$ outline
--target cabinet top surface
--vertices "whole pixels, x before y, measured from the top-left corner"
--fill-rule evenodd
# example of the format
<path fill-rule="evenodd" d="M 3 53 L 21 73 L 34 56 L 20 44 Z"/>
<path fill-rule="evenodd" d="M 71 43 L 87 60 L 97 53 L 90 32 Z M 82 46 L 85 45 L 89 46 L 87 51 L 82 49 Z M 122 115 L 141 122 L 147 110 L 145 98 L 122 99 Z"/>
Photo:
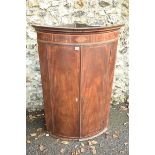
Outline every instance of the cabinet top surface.
<path fill-rule="evenodd" d="M 116 25 L 108 27 L 100 26 L 96 26 L 95 24 L 95 26 L 84 24 L 74 23 L 76 24 L 71 24 L 61 25 L 53 27 L 47 26 L 36 25 L 32 25 L 38 33 L 39 32 L 52 32 L 65 33 L 69 32 L 72 33 L 84 33 L 99 32 L 114 31 L 116 31 L 120 29 L 123 25 Z"/>

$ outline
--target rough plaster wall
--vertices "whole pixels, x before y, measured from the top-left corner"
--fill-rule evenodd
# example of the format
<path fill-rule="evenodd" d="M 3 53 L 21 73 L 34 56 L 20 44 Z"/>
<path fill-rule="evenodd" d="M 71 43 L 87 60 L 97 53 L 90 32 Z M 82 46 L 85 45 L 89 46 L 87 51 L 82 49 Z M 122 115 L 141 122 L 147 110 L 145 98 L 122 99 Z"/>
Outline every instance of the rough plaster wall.
<path fill-rule="evenodd" d="M 27 62 L 26 66 L 27 72 L 27 76 L 26 80 L 27 84 L 27 108 L 35 109 L 36 108 L 42 107 L 43 103 L 42 89 L 41 82 L 39 60 L 37 48 L 37 38 L 35 30 L 31 26 L 31 24 L 48 25 L 55 26 L 61 24 L 65 24 L 77 22 L 82 23 L 86 23 L 92 25 L 98 25 L 109 26 L 115 24 L 124 23 L 125 27 L 122 28 L 120 32 L 120 37 L 118 47 L 116 66 L 113 88 L 112 100 L 112 104 L 117 104 L 128 101 L 128 41 L 128 0 L 69 0 L 27 0 L 27 8 L 26 12 L 27 20 L 27 30 L 26 34 L 27 38 L 27 50 L 26 54 L 27 58 Z"/>

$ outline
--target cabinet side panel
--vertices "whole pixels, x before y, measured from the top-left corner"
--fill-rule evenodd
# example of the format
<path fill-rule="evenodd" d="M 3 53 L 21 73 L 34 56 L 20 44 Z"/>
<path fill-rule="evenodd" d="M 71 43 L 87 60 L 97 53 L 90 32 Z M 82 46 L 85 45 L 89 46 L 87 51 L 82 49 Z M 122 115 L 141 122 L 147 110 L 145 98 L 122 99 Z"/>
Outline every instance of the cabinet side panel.
<path fill-rule="evenodd" d="M 49 76 L 47 62 L 47 55 L 46 44 L 42 43 L 39 43 L 38 46 L 39 54 L 40 64 L 41 76 L 42 84 L 43 92 L 44 106 L 45 114 L 46 124 L 47 130 L 52 131 L 53 126 L 52 123 L 53 125 L 52 118 L 52 113 L 51 104 L 50 95 L 49 78 L 48 78 Z"/>
<path fill-rule="evenodd" d="M 105 106 L 106 99 L 107 79 L 108 68 L 109 52 L 109 46 L 103 45 L 99 45 L 101 46 L 87 47 L 82 47 L 81 66 L 81 118 L 81 137 L 94 134 L 104 129 L 106 122 L 105 118 L 103 116 L 107 112 L 103 109 L 107 108 Z"/>
<path fill-rule="evenodd" d="M 117 49 L 117 45 L 118 41 L 116 39 L 116 41 L 111 43 L 110 52 L 110 54 L 108 66 L 108 73 L 107 78 L 108 76 L 107 87 L 108 85 L 107 90 L 106 100 L 105 104 L 106 102 L 105 108 L 106 106 L 106 111 L 107 111 L 104 116 L 104 117 L 107 121 L 107 125 L 108 127 L 109 114 L 110 108 L 110 104 L 112 92 L 112 88 L 114 75 L 115 64 L 116 60 Z"/>
<path fill-rule="evenodd" d="M 53 109 L 54 111 L 53 117 L 54 123 L 54 129 L 53 133 L 58 136 L 65 137 L 79 137 L 79 77 L 80 53 L 75 51 L 73 46 L 67 46 L 49 45 L 48 48 L 48 66 L 50 74 L 50 83 Z"/>

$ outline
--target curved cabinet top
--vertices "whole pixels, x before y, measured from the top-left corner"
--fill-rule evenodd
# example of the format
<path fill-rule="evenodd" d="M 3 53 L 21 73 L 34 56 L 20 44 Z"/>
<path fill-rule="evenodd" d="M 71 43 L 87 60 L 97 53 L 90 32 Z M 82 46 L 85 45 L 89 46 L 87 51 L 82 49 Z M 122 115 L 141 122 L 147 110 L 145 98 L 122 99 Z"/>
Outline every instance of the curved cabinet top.
<path fill-rule="evenodd" d="M 87 33 L 85 34 L 92 33 L 102 33 L 110 31 L 116 31 L 120 29 L 123 25 L 117 25 L 109 27 L 97 26 L 92 26 L 84 24 L 80 24 L 76 23 L 77 24 L 71 24 L 61 25 L 54 27 L 42 26 L 36 25 L 32 25 L 38 33 L 39 32 L 54 33 L 62 33 L 77 34 L 82 34 Z"/>
<path fill-rule="evenodd" d="M 67 25 L 62 25 L 55 27 L 39 26 L 33 25 L 33 26 L 37 32 L 37 38 L 38 42 L 48 43 L 55 44 L 62 44 L 67 45 L 65 44 L 74 45 L 82 45 L 97 44 L 115 41 L 116 40 L 118 39 L 118 31 L 123 25 L 112 26 L 112 27 L 91 26 L 84 24 L 71 24 Z"/>

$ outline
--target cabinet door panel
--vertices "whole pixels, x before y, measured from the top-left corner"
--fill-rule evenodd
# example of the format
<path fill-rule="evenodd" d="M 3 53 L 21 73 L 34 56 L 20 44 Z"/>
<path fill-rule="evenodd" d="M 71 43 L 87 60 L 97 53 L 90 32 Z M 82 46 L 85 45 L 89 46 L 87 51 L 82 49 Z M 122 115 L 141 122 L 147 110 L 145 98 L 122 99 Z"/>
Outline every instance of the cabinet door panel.
<path fill-rule="evenodd" d="M 74 47 L 72 46 L 59 46 L 55 45 L 53 46 L 48 46 L 48 66 L 50 78 L 51 98 L 51 102 L 53 110 L 53 131 L 55 135 L 59 135 L 63 137 L 79 137 L 79 78 L 80 52 L 78 52 L 74 51 Z"/>
<path fill-rule="evenodd" d="M 106 122 L 107 124 L 105 117 L 104 117 L 106 113 L 106 101 L 107 93 L 108 87 L 107 89 L 108 83 L 108 68 L 110 52 L 110 46 L 108 45 L 102 45 L 98 46 L 86 47 L 83 46 L 81 50 L 81 137 L 83 137 L 87 135 L 91 135 L 100 131 L 106 127 Z"/>

